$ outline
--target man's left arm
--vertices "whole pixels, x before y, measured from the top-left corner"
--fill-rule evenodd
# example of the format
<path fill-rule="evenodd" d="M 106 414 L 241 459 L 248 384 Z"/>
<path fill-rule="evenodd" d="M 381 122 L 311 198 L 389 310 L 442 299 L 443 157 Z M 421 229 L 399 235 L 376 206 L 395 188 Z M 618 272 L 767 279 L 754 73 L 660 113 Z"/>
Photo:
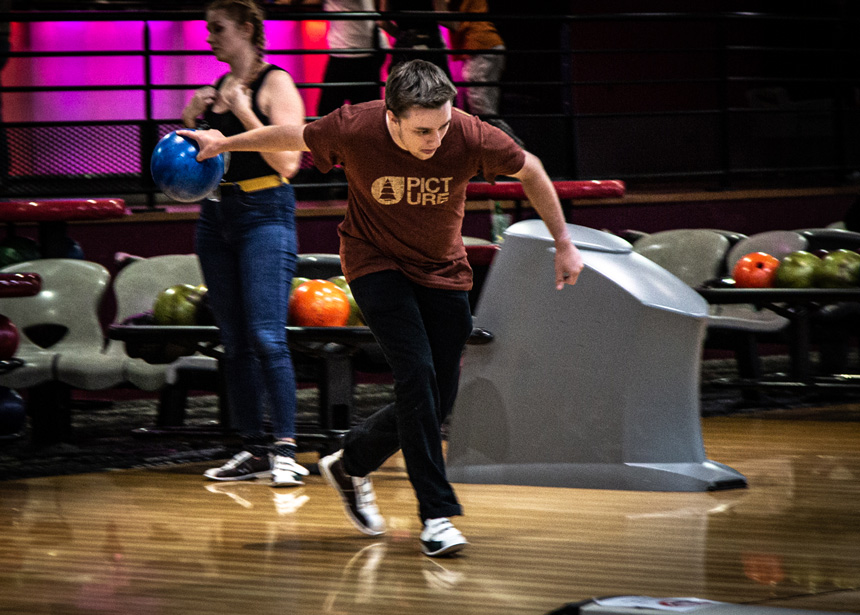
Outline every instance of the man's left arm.
<path fill-rule="evenodd" d="M 555 241 L 555 280 L 557 289 L 562 289 L 565 284 L 574 285 L 583 267 L 583 261 L 580 252 L 572 242 L 566 225 L 562 208 L 555 189 L 540 160 L 530 152 L 525 152 L 526 160 L 521 170 L 511 176 L 521 181 L 527 199 L 543 220 Z"/>

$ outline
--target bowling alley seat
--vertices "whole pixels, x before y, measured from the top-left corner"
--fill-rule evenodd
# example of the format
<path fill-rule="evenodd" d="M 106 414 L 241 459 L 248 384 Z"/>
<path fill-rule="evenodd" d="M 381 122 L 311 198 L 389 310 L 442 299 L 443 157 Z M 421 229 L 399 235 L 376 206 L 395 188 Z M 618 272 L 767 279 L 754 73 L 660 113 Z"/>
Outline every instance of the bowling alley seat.
<path fill-rule="evenodd" d="M 138 388 L 148 391 L 161 391 L 157 412 L 157 426 L 162 427 L 183 425 L 189 389 L 213 390 L 223 396 L 218 370 L 218 359 L 198 352 L 172 359 L 164 345 L 129 343 L 114 340 L 110 343 L 124 348 L 123 369 L 125 380 Z M 122 323 L 151 311 L 155 299 L 161 291 L 173 285 L 184 284 L 203 285 L 203 277 L 197 254 L 171 254 L 144 258 L 123 258 L 126 263 L 114 278 L 113 289 L 117 307 L 115 323 Z"/>
<path fill-rule="evenodd" d="M 297 260 L 295 277 L 300 277 L 312 279 L 327 279 L 338 276 L 343 274 L 340 262 L 340 258 L 338 254 L 328 253 L 304 253 L 298 255 Z"/>
<path fill-rule="evenodd" d="M 726 256 L 726 265 L 728 274 L 731 274 L 736 264 L 743 256 L 755 252 L 762 252 L 772 255 L 780 260 L 792 252 L 800 250 L 807 250 L 809 246 L 808 239 L 798 232 L 785 230 L 776 230 L 753 234 L 738 242 L 731 248 Z"/>
<path fill-rule="evenodd" d="M 860 304 L 853 302 L 841 302 L 822 306 L 812 313 L 813 337 L 819 348 L 819 363 L 820 371 L 825 374 L 839 374 L 857 371 L 849 368 L 850 349 L 860 335 L 857 324 L 860 320 Z M 807 250 L 816 253 L 820 251 L 832 251 L 840 249 L 855 251 L 860 250 L 860 233 L 844 229 L 844 222 L 842 228 L 831 226 L 824 228 L 808 228 L 796 230 L 809 242 Z"/>
<path fill-rule="evenodd" d="M 173 285 L 182 284 L 200 285 L 204 282 L 198 258 L 195 254 L 172 254 L 134 260 L 125 266 L 116 274 L 113 285 L 117 306 L 115 322 L 120 323 L 133 316 L 151 310 L 155 299 L 161 291 Z M 217 360 L 199 354 L 187 357 L 181 357 L 172 362 L 160 363 L 150 363 L 127 350 L 123 364 L 125 379 L 142 390 L 159 390 L 167 384 L 177 384 L 179 370 L 192 367 L 199 369 L 217 371 Z M 112 344 L 124 346 L 123 342 L 112 341 Z"/>
<path fill-rule="evenodd" d="M 690 286 L 695 287 L 715 278 L 720 274 L 721 266 L 730 245 L 729 240 L 720 234 L 709 230 L 699 229 L 677 229 L 658 232 L 642 237 L 635 242 L 634 251 L 663 267 Z"/>
<path fill-rule="evenodd" d="M 795 231 L 801 235 L 807 240 L 808 244 L 807 250 L 815 252 L 821 250 L 829 251 L 839 249 L 860 250 L 860 233 L 842 228 L 836 228 L 829 227 L 825 228 L 813 228 L 799 229 Z"/>
<path fill-rule="evenodd" d="M 292 340 L 291 344 L 297 379 L 318 382 L 322 382 L 325 369 L 325 360 L 328 356 L 327 352 L 320 351 L 327 346 L 322 342 L 309 342 L 299 343 Z M 312 279 L 329 279 L 343 274 L 339 254 L 323 253 L 306 253 L 298 255 L 296 272 L 295 276 Z M 380 348 L 374 341 L 357 347 L 351 358 L 353 368 L 363 372 L 378 373 L 389 369 Z"/>
<path fill-rule="evenodd" d="M 19 342 L 14 355 L 15 361 L 0 373 L 0 386 L 17 389 L 29 388 L 53 381 L 54 377 L 53 363 L 54 353 L 34 343 L 27 334 L 19 328 L 17 323 L 10 316 L 10 320 L 19 330 Z M 24 296 L 32 296 L 38 293 L 11 293 L 0 295 L 0 314 L 7 315 L 7 307 L 12 300 Z M 3 276 L 11 278 L 15 274 L 3 271 Z M 37 287 L 41 289 L 41 280 L 37 277 Z"/>
<path fill-rule="evenodd" d="M 693 288 L 701 287 L 725 275 L 727 254 L 747 240 L 743 239 L 730 248 L 731 242 L 724 232 L 708 229 L 676 229 L 652 234 L 635 241 L 634 251 L 657 263 Z M 758 339 L 764 336 L 772 339 L 786 329 L 789 323 L 788 319 L 768 310 L 760 310 L 752 306 L 743 304 L 709 305 L 708 323 L 706 345 L 715 348 L 728 348 L 734 351 L 741 376 L 751 378 L 761 376 L 761 364 L 757 349 Z"/>
<path fill-rule="evenodd" d="M 772 311 L 745 304 L 724 304 L 711 306 L 709 328 L 709 335 L 713 344 L 727 343 L 735 346 L 740 366 L 741 376 L 753 378 L 761 376 L 761 364 L 756 350 L 757 338 L 768 337 L 773 341 L 784 341 L 779 339 L 788 327 L 789 323 L 788 319 Z M 752 252 L 764 252 L 780 259 L 795 251 L 808 249 L 808 240 L 796 231 L 774 230 L 751 235 L 738 242 L 731 248 L 726 256 L 726 272 L 730 277 L 739 259 Z"/>
<path fill-rule="evenodd" d="M 122 354 L 118 348 L 112 349 L 108 347 L 99 318 L 99 309 L 110 281 L 110 274 L 104 267 L 96 263 L 74 259 L 42 259 L 12 265 L 2 270 L 6 273 L 37 273 L 43 282 L 38 295 L 3 301 L 2 310 L 17 326 L 22 333 L 22 344 L 16 356 L 26 362 L 23 370 L 14 370 L 0 378 L 0 383 L 11 388 L 31 388 L 27 406 L 31 416 L 34 440 L 49 441 L 62 438 L 70 428 L 70 394 L 72 388 L 92 390 L 114 387 L 123 381 Z"/>

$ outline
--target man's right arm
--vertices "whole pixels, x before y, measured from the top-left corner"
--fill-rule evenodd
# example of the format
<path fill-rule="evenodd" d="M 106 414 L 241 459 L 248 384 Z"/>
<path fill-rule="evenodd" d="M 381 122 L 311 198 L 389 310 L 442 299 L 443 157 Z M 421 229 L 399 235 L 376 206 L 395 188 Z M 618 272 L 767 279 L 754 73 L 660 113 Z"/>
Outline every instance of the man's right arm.
<path fill-rule="evenodd" d="M 213 157 L 225 151 L 242 151 L 265 152 L 292 151 L 309 151 L 308 147 L 304 140 L 304 125 L 277 125 L 262 127 L 227 137 L 217 130 L 194 131 L 186 130 L 177 131 L 177 134 L 193 139 L 200 145 L 200 151 L 197 157 L 199 161 Z"/>

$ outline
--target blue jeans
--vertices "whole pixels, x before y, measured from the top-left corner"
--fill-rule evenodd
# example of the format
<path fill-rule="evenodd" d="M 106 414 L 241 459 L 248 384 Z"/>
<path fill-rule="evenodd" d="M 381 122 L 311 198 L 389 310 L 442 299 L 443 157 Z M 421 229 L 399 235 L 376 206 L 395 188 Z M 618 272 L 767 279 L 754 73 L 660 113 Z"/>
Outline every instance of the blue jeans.
<path fill-rule="evenodd" d="M 366 321 L 381 347 L 394 375 L 395 402 L 383 408 L 352 429 L 345 438 L 343 462 L 345 471 L 354 476 L 364 476 L 375 470 L 398 449 L 402 450 L 408 475 L 418 500 L 421 520 L 462 514 L 461 507 L 447 478 L 442 449 L 441 425 L 450 412 L 457 394 L 461 355 L 473 327 L 467 292 L 428 288 L 411 282 L 401 272 L 390 270 L 366 275 L 352 281 L 350 287 Z"/>
<path fill-rule="evenodd" d="M 273 437 L 278 438 L 295 438 L 296 393 L 295 374 L 286 334 L 289 293 L 296 266 L 295 196 L 291 185 L 246 193 L 236 188 L 224 189 L 220 203 L 209 199 L 203 202 L 197 227 L 196 246 L 208 292 L 208 297 L 224 349 L 222 368 L 226 377 L 226 390 L 233 426 L 243 438 L 255 439 L 264 435 L 264 394 L 268 403 Z"/>

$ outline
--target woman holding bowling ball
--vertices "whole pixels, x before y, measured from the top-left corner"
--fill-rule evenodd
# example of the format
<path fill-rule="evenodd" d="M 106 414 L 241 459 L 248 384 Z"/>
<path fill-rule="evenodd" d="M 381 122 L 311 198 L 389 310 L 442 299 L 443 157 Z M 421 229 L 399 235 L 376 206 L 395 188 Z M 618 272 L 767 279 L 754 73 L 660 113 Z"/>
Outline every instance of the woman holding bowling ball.
<path fill-rule="evenodd" d="M 208 299 L 225 348 L 222 360 L 232 423 L 242 441 L 242 450 L 220 467 L 207 470 L 203 475 L 211 480 L 233 481 L 272 475 L 272 486 L 298 486 L 309 472 L 295 461 L 296 386 L 294 369 L 286 335 L 289 292 L 296 265 L 295 194 L 288 180 L 299 170 L 301 152 L 245 152 L 233 154 L 220 187 L 220 199 L 210 198 L 202 201 L 195 244 L 208 290 Z M 305 114 L 304 104 L 288 72 L 263 60 L 265 41 L 262 10 L 251 0 L 215 0 L 206 7 L 207 41 L 217 59 L 229 65 L 229 72 L 196 91 L 181 115 L 186 127 L 215 128 L 226 134 L 236 134 L 267 125 L 303 125 Z M 263 430 L 266 406 L 273 433 Z"/>

